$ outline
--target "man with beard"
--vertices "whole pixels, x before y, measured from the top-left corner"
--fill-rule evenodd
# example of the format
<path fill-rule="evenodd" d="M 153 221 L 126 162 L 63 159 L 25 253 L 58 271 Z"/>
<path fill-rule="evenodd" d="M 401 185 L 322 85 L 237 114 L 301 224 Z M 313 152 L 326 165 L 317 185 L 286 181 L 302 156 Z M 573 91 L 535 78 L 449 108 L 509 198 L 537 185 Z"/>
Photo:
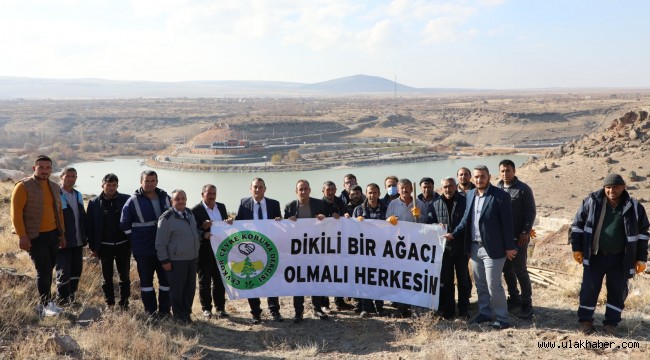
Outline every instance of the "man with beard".
<path fill-rule="evenodd" d="M 311 189 L 308 180 L 301 179 L 296 184 L 296 191 L 297 199 L 286 204 L 284 211 L 284 218 L 295 222 L 299 218 L 316 218 L 320 220 L 325 219 L 323 202 L 318 199 L 310 197 Z M 313 315 L 317 318 L 324 320 L 329 319 L 328 315 L 324 313 L 322 309 L 324 296 L 312 296 Z M 294 296 L 293 299 L 295 314 L 294 323 L 298 323 L 303 320 L 304 304 L 304 296 Z"/>
<path fill-rule="evenodd" d="M 331 181 L 324 181 L 322 190 L 323 194 L 322 203 L 323 201 L 324 215 L 327 217 L 332 217 L 337 219 L 341 216 L 348 216 L 349 207 L 338 197 L 336 197 L 336 185 Z M 335 297 L 335 305 L 337 311 L 352 310 L 353 306 L 346 303 L 343 297 Z M 325 314 L 331 313 L 329 297 L 321 297 L 322 299 L 321 309 Z M 349 173 L 345 178 L 348 183 L 348 179 L 352 179 L 356 183 L 356 177 Z M 344 190 L 341 195 L 347 195 L 344 197 L 348 198 L 351 196 L 351 192 Z M 358 186 L 359 185 L 354 185 L 351 187 Z"/>
<path fill-rule="evenodd" d="M 40 316 L 55 316 L 63 310 L 52 301 L 51 289 L 53 277 L 52 273 L 56 263 L 57 249 L 64 248 L 66 244 L 60 193 L 60 187 L 49 179 L 52 172 L 52 160 L 48 156 L 40 155 L 34 161 L 32 176 L 18 181 L 13 190 L 11 200 L 11 213 L 12 229 L 19 239 L 19 248 L 29 253 L 36 270 L 36 285 L 39 295 L 39 300 L 36 309 Z"/>
<path fill-rule="evenodd" d="M 420 189 L 420 193 L 417 198 L 424 202 L 427 208 L 440 196 L 435 192 L 434 185 L 434 180 L 429 177 L 424 177 L 419 181 Z"/>
<path fill-rule="evenodd" d="M 499 168 L 501 180 L 497 183 L 498 187 L 510 194 L 513 208 L 513 225 L 515 245 L 518 256 L 511 261 L 506 261 L 503 271 L 508 290 L 508 309 L 511 310 L 521 306 L 521 313 L 519 317 L 523 319 L 529 319 L 533 317 L 532 294 L 532 287 L 527 268 L 527 255 L 530 238 L 530 233 L 536 217 L 536 207 L 533 193 L 530 187 L 515 176 L 515 163 L 508 159 L 500 161 Z M 521 288 L 521 296 L 517 287 L 517 282 Z"/>
<path fill-rule="evenodd" d="M 627 192 L 625 182 L 619 174 L 609 174 L 604 178 L 603 188 L 590 194 L 583 202 L 576 214 L 572 224 L 571 241 L 574 259 L 583 266 L 583 277 L 579 296 L 578 319 L 585 334 L 594 333 L 593 317 L 604 277 L 607 291 L 605 317 L 603 324 L 606 332 L 611 335 L 616 335 L 616 328 L 620 321 L 628 291 L 628 279 L 645 271 L 648 254 L 649 223 L 645 208 Z"/>
<path fill-rule="evenodd" d="M 323 197 L 322 199 L 324 207 L 324 215 L 327 217 L 333 217 L 337 219 L 345 214 L 346 210 L 346 204 L 341 198 L 336 196 L 337 189 L 335 183 L 331 181 L 324 181 L 322 189 Z M 348 198 L 348 194 L 344 190 L 346 199 Z M 343 191 L 341 195 L 344 195 Z"/>
<path fill-rule="evenodd" d="M 466 197 L 466 209 L 461 221 L 452 232 L 444 235 L 447 241 L 462 239 L 466 231 L 471 242 L 471 259 L 474 277 L 478 295 L 479 313 L 470 323 L 492 322 L 492 312 L 496 313 L 496 320 L 490 326 L 498 330 L 510 328 L 505 292 L 501 282 L 501 276 L 505 260 L 512 260 L 517 254 L 513 240 L 512 209 L 510 195 L 497 187 L 490 185 L 490 174 L 488 168 L 482 164 L 474 168 L 473 177 L 476 188 L 469 191 Z"/>
<path fill-rule="evenodd" d="M 358 184 L 356 176 L 353 174 L 346 174 L 344 177 L 344 189 L 339 196 L 340 200 L 346 205 L 349 201 L 349 191 L 351 187 Z"/>
<path fill-rule="evenodd" d="M 465 194 L 470 190 L 475 188 L 475 185 L 471 181 L 472 176 L 470 170 L 465 167 L 461 167 L 457 172 L 458 186 L 458 190 L 456 190 Z"/>
<path fill-rule="evenodd" d="M 356 207 L 360 205 L 364 200 L 362 192 L 362 188 L 358 185 L 355 185 L 349 188 L 349 200 L 346 206 L 345 216 L 349 218 L 353 213 Z"/>

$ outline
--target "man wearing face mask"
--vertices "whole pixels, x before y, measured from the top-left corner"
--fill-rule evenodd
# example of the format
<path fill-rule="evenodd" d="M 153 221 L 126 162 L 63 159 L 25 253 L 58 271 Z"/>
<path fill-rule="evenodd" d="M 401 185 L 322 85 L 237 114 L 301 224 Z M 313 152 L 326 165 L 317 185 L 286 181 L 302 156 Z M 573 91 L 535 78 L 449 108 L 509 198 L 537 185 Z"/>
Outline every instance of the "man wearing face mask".
<path fill-rule="evenodd" d="M 386 191 L 386 195 L 380 200 L 384 206 L 388 207 L 389 203 L 393 200 L 399 197 L 397 185 L 399 180 L 396 176 L 390 176 L 386 177 L 384 182 Z"/>

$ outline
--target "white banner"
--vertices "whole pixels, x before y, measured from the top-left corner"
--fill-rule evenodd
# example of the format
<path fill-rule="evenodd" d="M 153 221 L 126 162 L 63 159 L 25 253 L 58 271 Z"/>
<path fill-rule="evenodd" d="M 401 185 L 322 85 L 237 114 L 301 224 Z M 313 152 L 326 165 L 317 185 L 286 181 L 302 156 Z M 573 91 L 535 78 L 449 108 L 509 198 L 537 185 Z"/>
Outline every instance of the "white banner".
<path fill-rule="evenodd" d="M 446 231 L 441 226 L 404 222 L 393 225 L 385 221 L 327 218 L 321 221 L 317 219 L 246 221 L 235 221 L 232 226 L 222 223 L 211 226 L 211 244 L 230 299 L 278 296 L 332 296 L 387 300 L 438 309 L 439 278 Z"/>

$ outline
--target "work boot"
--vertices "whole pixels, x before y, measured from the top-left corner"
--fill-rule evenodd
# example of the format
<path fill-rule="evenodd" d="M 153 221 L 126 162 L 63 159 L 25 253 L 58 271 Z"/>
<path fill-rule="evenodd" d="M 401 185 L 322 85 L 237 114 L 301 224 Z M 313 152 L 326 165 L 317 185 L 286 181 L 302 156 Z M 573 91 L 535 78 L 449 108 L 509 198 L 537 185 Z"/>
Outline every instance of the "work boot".
<path fill-rule="evenodd" d="M 528 320 L 533 318 L 534 312 L 532 304 L 522 304 L 521 309 L 521 313 L 517 316 L 521 319 Z"/>
<path fill-rule="evenodd" d="M 581 332 L 586 335 L 593 334 L 595 331 L 592 321 L 584 321 L 582 322 L 581 323 Z"/>
<path fill-rule="evenodd" d="M 521 306 L 522 305 L 522 301 L 520 296 L 510 296 L 509 298 L 508 296 L 507 303 L 508 311 L 511 311 Z"/>

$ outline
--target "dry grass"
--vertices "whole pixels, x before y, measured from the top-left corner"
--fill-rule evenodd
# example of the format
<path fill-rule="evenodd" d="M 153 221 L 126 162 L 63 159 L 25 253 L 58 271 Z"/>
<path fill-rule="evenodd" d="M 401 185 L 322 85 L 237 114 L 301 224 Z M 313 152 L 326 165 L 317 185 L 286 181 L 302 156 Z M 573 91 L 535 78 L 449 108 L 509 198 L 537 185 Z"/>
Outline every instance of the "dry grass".
<path fill-rule="evenodd" d="M 67 309 L 63 316 L 40 319 L 34 311 L 36 292 L 34 279 L 27 277 L 0 277 L 0 359 L 43 359 L 76 358 L 99 359 L 259 359 L 264 358 L 319 359 L 519 359 L 523 358 L 550 359 L 564 358 L 579 359 L 605 357 L 615 359 L 644 359 L 650 346 L 650 275 L 639 276 L 630 282 L 630 290 L 618 338 L 598 334 L 585 336 L 577 332 L 576 313 L 581 276 L 580 266 L 575 266 L 567 252 L 567 263 L 559 269 L 570 274 L 553 277 L 562 287 L 533 286 L 533 300 L 536 307 L 536 318 L 532 321 L 523 321 L 511 316 L 513 328 L 495 332 L 485 325 L 471 325 L 461 321 L 440 321 L 426 316 L 416 319 L 372 318 L 361 320 L 352 312 L 336 314 L 327 322 L 309 318 L 310 301 L 305 302 L 306 320 L 297 326 L 289 320 L 282 323 L 271 322 L 265 308 L 263 316 L 267 321 L 260 325 L 251 325 L 247 301 L 229 301 L 226 307 L 232 318 L 205 321 L 199 317 L 200 307 L 197 295 L 194 306 L 195 324 L 188 326 L 179 326 L 170 321 L 151 322 L 144 317 L 140 301 L 136 268 L 132 266 L 132 286 L 131 309 L 127 311 L 105 311 L 99 321 L 85 327 L 75 325 L 76 318 L 83 309 L 91 307 L 103 308 L 100 267 L 96 262 L 86 260 L 78 294 L 81 308 Z M 0 205 L 0 249 L 0 268 L 15 268 L 17 273 L 34 276 L 33 265 L 26 253 L 18 250 L 16 236 L 9 233 L 8 203 L 4 200 Z M 538 341 L 585 341 L 640 341 L 641 349 L 609 351 L 566 349 L 542 350 L 537 347 Z M 54 333 L 71 336 L 80 344 L 81 354 L 62 358 L 43 345 Z M 291 297 L 281 298 L 282 313 L 287 319 L 292 316 Z M 596 312 L 596 321 L 600 323 L 604 310 L 604 290 Z M 11 184 L 0 184 L 0 194 L 10 192 Z M 476 304 L 472 303 L 471 312 L 476 314 Z"/>

